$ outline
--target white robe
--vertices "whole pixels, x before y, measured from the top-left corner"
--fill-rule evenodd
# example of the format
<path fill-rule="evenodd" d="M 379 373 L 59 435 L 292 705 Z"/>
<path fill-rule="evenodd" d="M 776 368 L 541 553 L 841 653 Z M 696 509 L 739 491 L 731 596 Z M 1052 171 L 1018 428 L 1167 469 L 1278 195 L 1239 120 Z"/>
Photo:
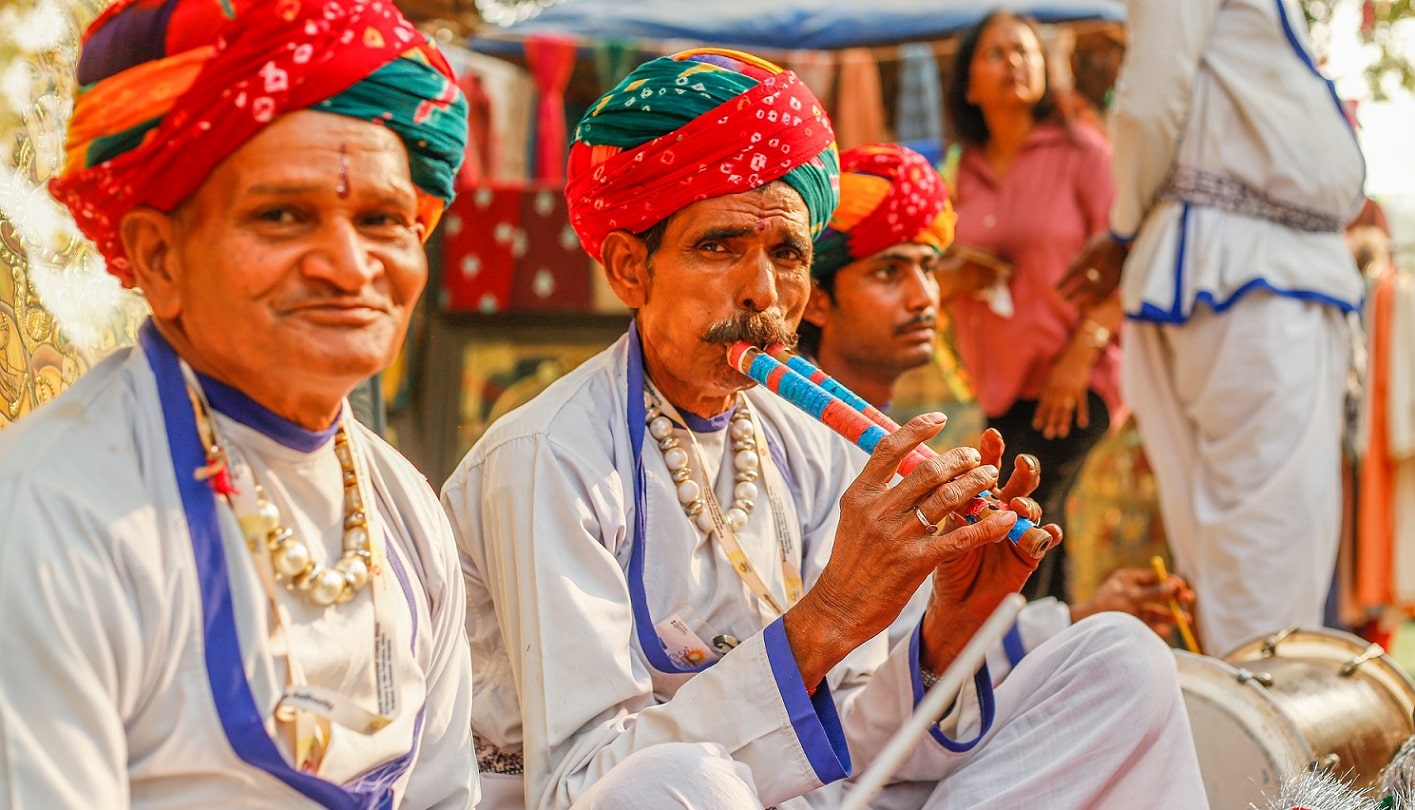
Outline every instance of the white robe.
<path fill-rule="evenodd" d="M 1134 240 L 1121 282 L 1122 303 L 1130 317 L 1158 323 L 1184 323 L 1200 301 L 1220 311 L 1250 290 L 1265 289 L 1354 311 L 1364 295 L 1364 283 L 1339 233 L 1363 202 L 1364 160 L 1332 86 L 1316 69 L 1297 0 L 1189 0 L 1183 3 L 1131 0 L 1127 4 L 1127 47 L 1110 116 L 1116 196 L 1109 223 L 1114 234 Z M 1162 196 L 1168 179 L 1176 171 L 1239 184 L 1285 207 L 1335 223 L 1328 231 L 1296 230 L 1266 218 Z"/>
<path fill-rule="evenodd" d="M 477 694 L 472 723 L 482 754 L 486 808 L 565 808 L 583 799 L 646 753 L 679 743 L 710 743 L 748 777 L 758 802 L 783 808 L 828 808 L 839 802 L 841 786 L 822 787 L 866 766 L 908 717 L 922 694 L 915 639 L 888 649 L 884 633 L 854 651 L 809 698 L 777 617 L 750 594 L 720 550 L 687 518 L 678 502 L 666 464 L 651 437 L 643 446 L 643 515 L 636 505 L 636 471 L 626 411 L 642 393 L 631 380 L 629 336 L 491 426 L 443 488 L 462 556 Z M 1121 693 L 1118 669 L 1044 684 L 1048 672 L 1065 672 L 1086 656 L 1060 643 L 1026 657 L 1017 689 L 994 697 L 983 670 L 947 717 L 896 773 L 896 780 L 923 784 L 914 808 L 945 778 L 941 806 L 988 807 L 978 796 L 999 796 L 998 808 L 1037 786 L 1005 765 L 1035 776 L 1070 767 L 1077 776 L 1047 780 L 1053 807 L 1125 806 L 1139 795 L 1179 809 L 1205 806 L 1169 652 L 1138 622 L 1135 627 L 1092 626 L 1134 640 L 1146 662 L 1161 661 L 1143 722 L 1111 727 L 1117 713 L 1100 710 L 1108 695 Z M 800 528 L 791 547 L 809 588 L 829 558 L 840 496 L 853 476 L 852 447 L 766 392 L 746 395 L 772 450 L 765 477 L 786 495 L 787 525 Z M 705 641 L 730 633 L 741 645 L 697 673 L 672 672 L 652 626 L 675 615 Z M 738 539 L 778 599 L 783 589 L 769 501 L 763 494 Z M 1049 700 L 1041 711 L 1033 701 L 1077 687 L 1097 690 L 1091 698 Z M 715 478 L 719 500 L 732 491 L 731 465 Z M 654 781 L 672 783 L 677 776 L 647 768 Z M 600 806 L 639 806 L 621 796 Z M 642 544 L 634 541 L 641 516 L 647 528 Z M 1040 727 L 1054 723 L 1070 730 L 1054 735 Z M 1087 736 L 1104 736 L 1108 743 L 1089 746 Z M 724 440 L 702 433 L 721 453 Z M 709 806 L 677 793 L 686 806 Z M 1109 758 L 1123 750 L 1126 766 Z M 1144 739 L 1128 739 L 1144 725 Z"/>
<path fill-rule="evenodd" d="M 56 400 L 0 434 L 0 617 L 0 807 L 275 808 L 317 806 L 312 796 L 329 789 L 332 806 L 361 806 L 332 785 L 348 784 L 391 806 L 465 808 L 474 804 L 477 785 L 469 733 L 471 676 L 462 620 L 463 590 L 444 514 L 426 482 L 403 458 L 362 426 L 352 428 L 368 462 L 389 542 L 388 607 L 396 631 L 393 661 L 403 708 L 393 724 L 369 736 L 336 726 L 320 772 L 324 786 L 302 792 L 277 775 L 291 761 L 287 735 L 278 731 L 272 712 L 286 681 L 285 657 L 272 647 L 268 602 L 232 513 L 198 485 L 220 522 L 220 546 L 194 544 L 179 485 L 191 479 L 192 469 L 175 469 L 170 447 L 200 450 L 195 434 L 169 437 L 157 379 L 142 346 L 105 359 Z M 344 508 L 341 470 L 329 439 L 308 452 L 286 445 L 300 429 L 257 407 L 236 409 L 259 430 L 217 412 L 216 428 L 250 463 L 263 486 L 318 562 L 330 561 L 340 554 Z M 375 707 L 371 584 L 349 603 L 319 609 L 299 593 L 280 594 L 293 619 L 289 638 L 310 683 L 330 687 L 363 707 Z M 229 586 L 229 633 L 222 634 L 215 595 Z M 164 400 L 192 414 L 178 375 Z M 245 718 L 248 737 L 229 738 L 222 719 Z M 237 751 L 264 765 L 247 764 Z"/>
<path fill-rule="evenodd" d="M 1339 231 L 1361 206 L 1365 164 L 1331 85 L 1316 69 L 1296 0 L 1131 0 L 1127 5 L 1128 42 L 1111 119 L 1116 197 L 1110 221 L 1114 234 L 1135 239 L 1122 276 L 1121 299 L 1129 318 L 1122 381 L 1157 478 L 1161 512 L 1177 569 L 1195 586 L 1200 635 L 1206 651 L 1219 656 L 1246 640 L 1290 625 L 1319 626 L 1336 556 L 1340 513 L 1339 450 L 1351 338 L 1343 314 L 1359 310 L 1365 286 Z M 1213 196 L 1168 185 L 1172 176 L 1201 177 Z"/>

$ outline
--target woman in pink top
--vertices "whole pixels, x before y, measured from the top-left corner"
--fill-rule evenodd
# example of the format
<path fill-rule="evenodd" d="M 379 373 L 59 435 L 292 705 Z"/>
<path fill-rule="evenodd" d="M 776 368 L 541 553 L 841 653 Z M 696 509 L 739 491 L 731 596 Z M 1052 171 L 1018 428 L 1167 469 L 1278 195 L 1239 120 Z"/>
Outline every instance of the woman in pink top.
<path fill-rule="evenodd" d="M 1061 522 L 1065 500 L 1091 447 L 1104 435 L 1119 405 L 1119 348 L 1114 338 L 1122 316 L 1117 301 L 1084 312 L 1063 299 L 1054 287 L 1088 238 L 1105 230 L 1113 194 L 1109 166 L 1110 152 L 1103 135 L 1090 126 L 1069 123 L 1058 111 L 1049 87 L 1043 51 L 1033 22 L 1004 12 L 994 12 L 962 35 L 946 100 L 953 127 L 963 144 L 954 185 L 957 257 L 941 278 L 941 289 L 951 313 L 958 349 L 988 423 L 1003 433 L 1009 453 L 1029 453 L 1042 460 L 1043 483 L 1034 494 L 1050 520 Z M 1064 545 L 1049 553 L 1023 592 L 1031 598 L 1050 595 L 1066 600 Z"/>

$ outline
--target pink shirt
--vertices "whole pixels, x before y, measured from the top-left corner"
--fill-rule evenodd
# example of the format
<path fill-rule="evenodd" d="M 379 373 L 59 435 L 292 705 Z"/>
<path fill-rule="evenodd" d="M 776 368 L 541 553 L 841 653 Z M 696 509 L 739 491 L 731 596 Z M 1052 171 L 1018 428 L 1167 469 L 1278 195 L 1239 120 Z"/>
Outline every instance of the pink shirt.
<path fill-rule="evenodd" d="M 955 296 L 948 301 L 958 348 L 983 411 L 992 418 L 1005 413 L 1017 399 L 1038 399 L 1052 364 L 1068 344 L 1082 319 L 1079 309 L 1061 298 L 1055 285 L 1088 238 L 1106 229 L 1114 191 L 1111 178 L 1109 146 L 1101 135 L 1084 124 L 1069 130 L 1058 124 L 1041 123 L 1031 133 L 1000 183 L 980 148 L 966 146 L 959 161 L 955 203 L 958 218 L 955 242 L 987 251 L 1015 265 L 1009 285 L 1016 313 L 1010 318 L 998 317 L 984 302 L 969 295 Z M 1119 378 L 1119 347 L 1114 340 L 1097 358 L 1088 384 L 1104 398 L 1113 417 L 1120 411 Z"/>

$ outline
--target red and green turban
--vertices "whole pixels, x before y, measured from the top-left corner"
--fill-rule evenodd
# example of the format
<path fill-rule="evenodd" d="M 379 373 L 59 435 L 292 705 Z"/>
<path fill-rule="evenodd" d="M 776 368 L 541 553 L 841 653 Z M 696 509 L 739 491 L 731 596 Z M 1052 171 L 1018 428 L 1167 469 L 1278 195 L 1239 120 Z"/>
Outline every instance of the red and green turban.
<path fill-rule="evenodd" d="M 817 279 L 827 278 L 846 265 L 873 255 L 900 243 L 914 243 L 932 246 L 941 252 L 952 242 L 956 216 L 949 203 L 947 189 L 939 174 L 925 158 L 909 148 L 891 144 L 869 144 L 850 149 L 841 154 L 840 203 L 828 225 L 816 240 L 812 271 Z"/>
<path fill-rule="evenodd" d="M 170 212 L 191 195 L 224 160 L 281 114 L 306 109 L 340 114 L 383 125 L 399 136 L 407 149 L 412 179 L 419 192 L 419 218 L 430 230 L 453 195 L 453 180 L 465 150 L 467 107 L 444 56 L 386 0 L 118 0 L 86 32 L 78 68 L 79 89 L 69 127 L 64 171 L 49 184 L 54 195 L 72 211 L 77 223 L 106 259 L 109 270 L 131 287 L 133 274 L 117 232 L 122 216 L 139 205 Z"/>
<path fill-rule="evenodd" d="M 686 51 L 644 63 L 593 105 L 578 124 L 569 155 L 566 192 L 571 223 L 589 255 L 599 260 L 604 237 L 616 229 L 639 234 L 695 201 L 749 191 L 780 179 L 800 193 L 809 211 L 813 237 L 826 225 L 838 199 L 838 158 L 832 127 L 822 105 L 795 74 L 753 56 L 732 50 L 704 48 Z"/>

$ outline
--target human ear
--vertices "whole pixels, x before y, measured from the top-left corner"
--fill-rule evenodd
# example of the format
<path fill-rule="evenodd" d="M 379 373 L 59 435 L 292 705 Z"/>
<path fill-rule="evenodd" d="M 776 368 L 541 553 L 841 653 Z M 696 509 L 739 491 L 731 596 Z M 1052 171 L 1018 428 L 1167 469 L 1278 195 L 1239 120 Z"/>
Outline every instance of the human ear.
<path fill-rule="evenodd" d="M 829 293 L 825 292 L 818 284 L 813 283 L 810 296 L 801 319 L 821 329 L 825 328 L 829 311 L 833 302 Z"/>
<path fill-rule="evenodd" d="M 120 223 L 120 237 L 132 268 L 135 284 L 141 290 L 155 317 L 160 320 L 174 320 L 181 311 L 180 293 L 177 281 L 177 263 L 174 238 L 177 228 L 174 215 L 148 207 L 137 207 L 125 214 Z"/>
<path fill-rule="evenodd" d="M 601 262 L 604 268 L 608 283 L 619 299 L 630 309 L 640 309 L 647 301 L 649 290 L 649 256 L 647 247 L 642 239 L 624 230 L 616 230 L 606 236 L 601 252 Z"/>

